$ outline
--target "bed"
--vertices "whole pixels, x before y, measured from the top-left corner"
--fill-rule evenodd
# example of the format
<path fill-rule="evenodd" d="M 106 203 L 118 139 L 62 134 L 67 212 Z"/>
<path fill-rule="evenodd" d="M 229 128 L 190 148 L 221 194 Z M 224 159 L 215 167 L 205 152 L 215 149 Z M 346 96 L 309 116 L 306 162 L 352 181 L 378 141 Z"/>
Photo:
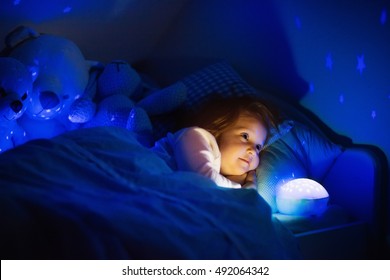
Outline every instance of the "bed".
<path fill-rule="evenodd" d="M 251 88 L 226 61 L 213 64 L 180 79 L 187 89 L 187 97 L 180 109 L 187 110 L 202 102 L 203 98 L 216 91 L 220 94 L 256 94 L 278 106 L 286 113 L 284 125 L 262 153 L 261 166 L 257 171 L 258 189 L 228 189 L 219 187 L 209 180 L 196 174 L 173 170 L 142 141 L 144 135 L 119 126 L 99 126 L 74 129 L 47 139 L 35 139 L 0 154 L 0 211 L 2 226 L 0 233 L 0 259 L 361 259 L 381 257 L 385 230 L 385 208 L 386 164 L 380 151 L 374 147 L 343 142 L 338 143 L 330 139 L 328 131 L 319 126 L 306 113 L 268 93 Z M 287 180 L 290 176 L 311 178 L 321 183 L 330 194 L 329 211 L 321 217 L 304 217 L 279 214 L 273 205 L 275 178 Z M 152 118 L 156 139 L 169 131 L 176 115 L 165 114 L 163 118 Z"/>

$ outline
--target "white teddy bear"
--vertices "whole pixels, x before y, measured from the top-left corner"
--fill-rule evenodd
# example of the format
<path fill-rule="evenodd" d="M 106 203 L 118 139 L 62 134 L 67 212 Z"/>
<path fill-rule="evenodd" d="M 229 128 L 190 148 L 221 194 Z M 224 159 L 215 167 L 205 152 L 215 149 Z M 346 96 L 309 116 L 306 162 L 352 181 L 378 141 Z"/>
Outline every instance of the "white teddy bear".
<path fill-rule="evenodd" d="M 106 126 L 118 126 L 126 128 L 137 133 L 141 142 L 148 146 L 153 143 L 154 137 L 153 125 L 151 119 L 152 118 L 171 112 L 177 108 L 185 101 L 187 92 L 184 84 L 178 82 L 166 88 L 160 89 L 145 87 L 140 76 L 126 61 L 120 60 L 113 60 L 97 73 L 93 84 L 90 84 L 90 90 L 72 105 L 69 115 L 70 121 L 77 123 L 83 123 L 83 127 Z M 96 108 L 95 106 L 90 104 L 96 104 Z"/>
<path fill-rule="evenodd" d="M 18 119 L 23 115 L 27 108 L 29 95 L 31 94 L 32 88 L 32 79 L 30 74 L 25 65 L 16 59 L 7 57 L 0 57 L 0 153 L 25 142 L 26 140 L 26 133 L 22 126 L 18 123 Z"/>

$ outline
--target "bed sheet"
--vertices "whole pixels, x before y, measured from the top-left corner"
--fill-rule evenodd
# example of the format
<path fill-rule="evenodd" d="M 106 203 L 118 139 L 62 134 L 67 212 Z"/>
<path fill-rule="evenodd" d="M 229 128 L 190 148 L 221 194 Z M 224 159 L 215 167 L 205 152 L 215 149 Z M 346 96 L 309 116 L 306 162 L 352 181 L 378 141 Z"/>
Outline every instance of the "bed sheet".
<path fill-rule="evenodd" d="M 134 133 L 118 127 L 98 127 L 72 131 L 51 139 L 34 140 L 0 155 L 0 211 L 2 228 L 0 235 L 0 249 L 1 259 L 295 259 L 301 257 L 293 236 L 276 220 L 272 219 L 270 208 L 255 190 L 220 188 L 208 179 L 194 173 L 171 170 L 154 152 L 139 143 Z"/>

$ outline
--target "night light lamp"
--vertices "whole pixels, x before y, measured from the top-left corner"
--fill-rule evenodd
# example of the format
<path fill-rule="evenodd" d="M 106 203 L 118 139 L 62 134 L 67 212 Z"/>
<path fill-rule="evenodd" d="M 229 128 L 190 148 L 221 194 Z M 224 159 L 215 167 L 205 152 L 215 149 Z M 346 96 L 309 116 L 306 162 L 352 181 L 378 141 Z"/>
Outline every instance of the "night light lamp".
<path fill-rule="evenodd" d="M 277 207 L 280 213 L 284 214 L 293 215 L 305 216 L 320 215 L 326 210 L 329 198 L 329 194 L 323 186 L 317 182 L 313 180 L 305 178 L 297 178 L 289 181 L 281 185 L 277 191 L 276 200 Z"/>

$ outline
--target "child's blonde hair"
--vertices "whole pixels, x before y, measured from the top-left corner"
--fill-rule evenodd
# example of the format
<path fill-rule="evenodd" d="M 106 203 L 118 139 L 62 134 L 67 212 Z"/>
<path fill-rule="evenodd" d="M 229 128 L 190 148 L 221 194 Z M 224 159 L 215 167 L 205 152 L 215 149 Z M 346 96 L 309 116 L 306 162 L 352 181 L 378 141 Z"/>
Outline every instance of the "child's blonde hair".
<path fill-rule="evenodd" d="M 240 115 L 244 114 L 257 119 L 262 124 L 263 124 L 267 131 L 267 138 L 269 137 L 269 133 L 272 128 L 276 127 L 276 117 L 266 105 L 257 98 L 249 96 L 241 96 L 239 97 L 216 97 L 204 103 L 202 107 L 194 113 L 186 126 L 197 126 L 205 129 L 211 133 L 216 139 L 218 143 L 220 135 L 230 128 L 238 119 Z"/>

